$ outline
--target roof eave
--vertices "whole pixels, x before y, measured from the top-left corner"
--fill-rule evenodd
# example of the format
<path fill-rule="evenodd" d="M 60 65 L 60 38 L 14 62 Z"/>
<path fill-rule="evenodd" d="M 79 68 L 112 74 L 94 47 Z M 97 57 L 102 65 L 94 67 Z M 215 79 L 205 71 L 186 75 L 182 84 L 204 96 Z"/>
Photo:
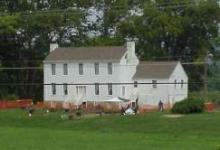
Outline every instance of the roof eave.
<path fill-rule="evenodd" d="M 44 60 L 43 63 L 55 63 L 53 62 L 59 63 L 68 62 L 72 63 L 79 62 L 120 62 L 121 59 L 114 59 L 116 60 L 110 59 L 97 59 L 89 60 L 85 60 L 81 59 L 83 60 Z"/>
<path fill-rule="evenodd" d="M 136 80 L 140 80 L 153 79 L 169 79 L 169 77 L 160 77 L 162 78 L 156 77 L 149 78 L 139 77 L 134 77 L 131 79 Z"/>

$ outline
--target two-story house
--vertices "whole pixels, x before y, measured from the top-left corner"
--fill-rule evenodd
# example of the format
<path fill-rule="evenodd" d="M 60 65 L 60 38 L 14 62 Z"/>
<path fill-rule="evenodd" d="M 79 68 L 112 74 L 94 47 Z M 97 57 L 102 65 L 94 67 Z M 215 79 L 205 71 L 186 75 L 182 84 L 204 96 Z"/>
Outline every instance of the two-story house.
<path fill-rule="evenodd" d="M 44 62 L 44 84 L 49 84 L 44 86 L 44 101 L 62 101 L 67 100 L 76 102 L 87 101 L 96 101 L 109 99 L 118 96 L 126 98 L 130 98 L 132 94 L 132 85 L 128 85 L 114 84 L 112 83 L 132 83 L 132 78 L 136 71 L 136 67 L 139 61 L 135 54 L 135 42 L 127 42 L 127 46 L 100 47 L 61 48 L 58 48 L 58 44 L 51 45 L 50 53 L 47 57 Z"/>
<path fill-rule="evenodd" d="M 135 42 L 130 41 L 124 46 L 94 47 L 81 47 L 59 48 L 57 44 L 52 44 L 50 47 L 50 53 L 44 61 L 44 101 L 51 102 L 58 102 L 69 101 L 78 104 L 84 101 L 101 101 L 110 99 L 116 97 L 121 97 L 127 99 L 134 100 L 139 99 L 140 104 L 157 104 L 160 99 L 166 103 L 169 102 L 173 103 L 187 97 L 188 88 L 187 87 L 188 78 L 180 62 L 141 62 L 140 64 L 135 52 Z M 173 82 L 176 82 L 176 84 L 169 84 Z M 168 84 L 159 84 L 163 82 Z M 184 84 L 178 84 L 180 82 Z"/>

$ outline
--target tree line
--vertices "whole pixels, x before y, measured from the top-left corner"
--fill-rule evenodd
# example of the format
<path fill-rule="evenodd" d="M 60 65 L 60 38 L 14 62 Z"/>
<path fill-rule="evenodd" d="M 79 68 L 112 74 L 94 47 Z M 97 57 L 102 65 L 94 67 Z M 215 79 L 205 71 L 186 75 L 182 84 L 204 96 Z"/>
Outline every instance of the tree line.
<path fill-rule="evenodd" d="M 218 0 L 142 0 L 132 1 L 134 0 L 38 0 L 5 0 L 0 2 L 0 79 L 0 83 L 43 83 L 43 70 L 5 70 L 1 68 L 8 67 L 42 67 L 42 62 L 49 52 L 49 44 L 56 41 L 61 46 L 85 46 L 122 45 L 128 38 L 136 41 L 138 57 L 142 60 L 180 60 L 183 62 L 190 62 L 203 61 L 208 51 L 212 52 L 214 55 L 218 53 L 213 47 L 213 42 L 218 38 L 220 10 Z M 43 85 L 28 86 L 10 85 L 0 85 L 0 100 L 12 95 L 21 98 L 27 98 L 42 99 Z M 186 69 L 191 81 L 203 81 L 203 65 L 199 66 L 188 65 Z M 194 85 L 189 88 L 200 91 L 202 83 L 199 85 Z"/>

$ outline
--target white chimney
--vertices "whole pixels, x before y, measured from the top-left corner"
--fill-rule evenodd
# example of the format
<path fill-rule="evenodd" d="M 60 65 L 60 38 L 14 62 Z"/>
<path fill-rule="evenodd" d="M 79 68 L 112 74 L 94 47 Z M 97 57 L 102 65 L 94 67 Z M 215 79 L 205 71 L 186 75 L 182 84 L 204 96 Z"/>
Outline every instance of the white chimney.
<path fill-rule="evenodd" d="M 50 52 L 54 51 L 55 49 L 59 47 L 60 46 L 56 43 L 51 43 L 50 46 Z"/>
<path fill-rule="evenodd" d="M 136 56 L 135 53 L 135 42 L 133 41 L 127 41 L 126 45 L 128 53 L 128 57 L 130 58 L 134 58 Z"/>

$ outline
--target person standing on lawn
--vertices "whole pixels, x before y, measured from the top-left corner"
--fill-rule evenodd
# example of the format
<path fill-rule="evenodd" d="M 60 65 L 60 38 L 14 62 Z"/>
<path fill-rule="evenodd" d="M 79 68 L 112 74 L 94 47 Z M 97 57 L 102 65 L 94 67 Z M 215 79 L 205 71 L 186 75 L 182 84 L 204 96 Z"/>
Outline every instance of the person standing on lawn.
<path fill-rule="evenodd" d="M 163 102 L 160 100 L 158 104 L 159 110 L 159 111 L 163 112 Z"/>

